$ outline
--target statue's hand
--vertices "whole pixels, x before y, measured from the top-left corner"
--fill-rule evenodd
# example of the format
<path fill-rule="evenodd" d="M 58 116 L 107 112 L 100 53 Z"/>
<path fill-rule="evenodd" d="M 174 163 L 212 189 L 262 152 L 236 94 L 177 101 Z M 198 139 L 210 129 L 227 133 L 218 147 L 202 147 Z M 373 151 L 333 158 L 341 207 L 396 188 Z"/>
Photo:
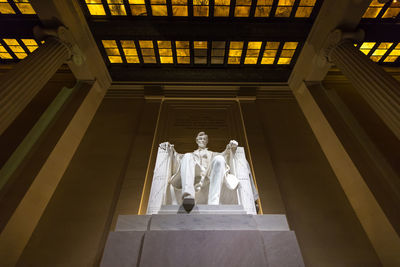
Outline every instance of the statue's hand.
<path fill-rule="evenodd" d="M 164 142 L 160 144 L 159 147 L 164 150 L 169 151 L 173 148 L 174 145 L 173 145 L 168 142 Z"/>
<path fill-rule="evenodd" d="M 204 184 L 204 177 L 202 177 L 199 183 L 198 183 L 194 185 L 195 191 L 195 192 L 199 192 L 203 186 Z"/>
<path fill-rule="evenodd" d="M 235 140 L 231 140 L 229 144 L 230 147 L 233 148 L 237 148 L 238 146 L 238 142 Z"/>
<path fill-rule="evenodd" d="M 227 146 L 227 149 L 231 149 L 234 153 L 235 152 L 238 146 L 238 142 L 234 140 L 231 140 Z"/>

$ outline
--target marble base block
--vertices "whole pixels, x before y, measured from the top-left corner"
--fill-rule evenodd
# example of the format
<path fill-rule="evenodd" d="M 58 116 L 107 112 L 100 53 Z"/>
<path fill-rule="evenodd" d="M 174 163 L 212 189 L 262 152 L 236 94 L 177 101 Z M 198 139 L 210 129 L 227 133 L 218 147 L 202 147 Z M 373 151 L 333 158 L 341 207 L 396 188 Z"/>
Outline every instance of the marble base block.
<path fill-rule="evenodd" d="M 289 230 L 285 215 L 209 214 L 159 214 L 155 215 L 119 215 L 115 231 L 110 233 L 105 248 L 101 264 L 102 267 L 115 266 L 165 267 L 186 266 L 194 267 L 245 266 L 251 267 L 264 266 L 304 266 L 300 250 L 294 232 Z"/>

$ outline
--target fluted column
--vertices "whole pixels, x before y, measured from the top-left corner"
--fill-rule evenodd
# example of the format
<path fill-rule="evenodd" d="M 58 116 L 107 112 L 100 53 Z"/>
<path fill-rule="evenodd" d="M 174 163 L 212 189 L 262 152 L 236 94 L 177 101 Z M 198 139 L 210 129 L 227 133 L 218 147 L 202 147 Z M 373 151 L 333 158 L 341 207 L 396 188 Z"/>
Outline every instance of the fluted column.
<path fill-rule="evenodd" d="M 64 62 L 74 57 L 74 47 L 70 42 L 66 41 L 67 31 L 64 27 L 60 27 L 54 31 L 37 31 L 44 34 L 45 43 L 37 49 L 25 59 L 20 62 L 0 79 L 0 136 L 7 128 L 22 111 L 49 80 Z"/>
<path fill-rule="evenodd" d="M 400 83 L 390 75 L 384 71 L 384 69 L 375 63 L 353 45 L 354 41 L 350 38 L 351 36 L 337 30 L 331 36 L 331 41 L 326 50 L 326 55 L 329 61 L 333 63 L 340 69 L 353 85 L 359 93 L 390 129 L 400 140 Z"/>

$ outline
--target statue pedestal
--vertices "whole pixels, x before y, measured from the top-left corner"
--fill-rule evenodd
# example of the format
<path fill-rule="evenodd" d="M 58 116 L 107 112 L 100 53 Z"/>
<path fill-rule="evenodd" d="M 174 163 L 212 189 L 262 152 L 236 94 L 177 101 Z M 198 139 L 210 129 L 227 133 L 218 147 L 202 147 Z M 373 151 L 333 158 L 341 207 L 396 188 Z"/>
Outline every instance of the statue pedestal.
<path fill-rule="evenodd" d="M 171 267 L 180 266 L 208 267 L 233 266 L 304 266 L 300 250 L 294 232 L 290 230 L 284 215 L 215 214 L 208 213 L 213 206 L 205 208 L 198 206 L 198 213 L 184 214 L 177 214 L 179 207 L 167 206 L 159 213 L 176 211 L 174 214 L 140 215 L 119 215 L 115 231 L 109 234 L 102 259 L 101 266 L 138 266 L 142 267 L 155 266 Z M 221 210 L 225 208 L 220 206 Z"/>

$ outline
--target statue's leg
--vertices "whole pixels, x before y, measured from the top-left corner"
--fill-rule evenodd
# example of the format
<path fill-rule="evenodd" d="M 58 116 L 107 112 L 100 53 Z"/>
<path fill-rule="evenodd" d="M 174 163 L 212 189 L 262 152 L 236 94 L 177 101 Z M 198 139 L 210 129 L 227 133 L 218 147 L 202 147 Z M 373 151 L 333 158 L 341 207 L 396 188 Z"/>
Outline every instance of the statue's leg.
<path fill-rule="evenodd" d="M 194 182 L 195 176 L 195 162 L 191 153 L 186 153 L 183 157 L 181 161 L 180 172 L 181 170 L 182 192 L 182 198 L 188 198 L 186 197 L 194 198 L 195 196 Z"/>
<path fill-rule="evenodd" d="M 208 198 L 208 204 L 211 205 L 219 205 L 221 188 L 224 176 L 225 170 L 225 165 L 226 165 L 224 157 L 220 155 L 217 155 L 213 160 L 211 164 L 211 168 L 209 177 L 210 181 L 209 193 Z"/>

